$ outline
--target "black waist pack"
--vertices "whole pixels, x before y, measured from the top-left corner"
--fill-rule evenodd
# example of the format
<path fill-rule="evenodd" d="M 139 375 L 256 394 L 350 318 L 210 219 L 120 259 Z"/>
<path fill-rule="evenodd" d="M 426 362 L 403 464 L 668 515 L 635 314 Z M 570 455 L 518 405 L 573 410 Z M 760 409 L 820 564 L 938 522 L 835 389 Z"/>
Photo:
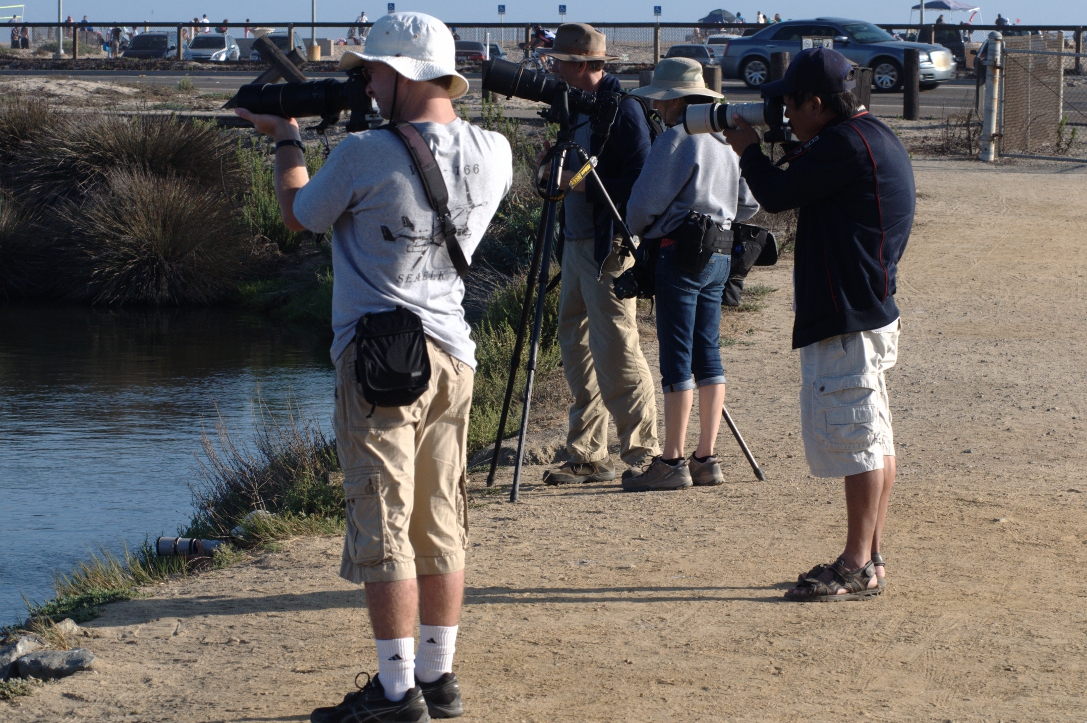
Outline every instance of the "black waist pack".
<path fill-rule="evenodd" d="M 708 216 L 691 211 L 679 227 L 668 233 L 668 237 L 676 241 L 676 266 L 681 272 L 698 274 L 702 273 L 713 253 L 731 253 L 733 235 L 732 231 L 721 228 Z"/>
<path fill-rule="evenodd" d="M 774 234 L 765 228 L 749 224 L 732 223 L 733 237 L 732 262 L 729 279 L 726 284 L 723 296 L 723 305 L 738 307 L 745 279 L 752 267 L 775 265 L 778 258 L 778 246 Z"/>
<path fill-rule="evenodd" d="M 417 314 L 401 305 L 392 311 L 366 314 L 357 321 L 355 342 L 357 355 L 355 363 L 356 378 L 362 387 L 364 399 L 374 407 L 392 407 L 409 405 L 416 401 L 428 387 L 431 376 L 431 366 L 421 319 Z"/>

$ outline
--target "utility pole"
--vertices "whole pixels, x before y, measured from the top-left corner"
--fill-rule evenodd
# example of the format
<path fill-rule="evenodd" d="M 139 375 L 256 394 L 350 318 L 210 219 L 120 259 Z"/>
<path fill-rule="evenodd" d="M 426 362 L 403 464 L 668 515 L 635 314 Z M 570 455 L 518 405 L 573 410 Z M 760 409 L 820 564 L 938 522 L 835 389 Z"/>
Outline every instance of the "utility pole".
<path fill-rule="evenodd" d="M 54 58 L 60 59 L 65 57 L 63 46 L 63 19 L 62 4 L 63 0 L 58 0 L 58 23 L 57 30 L 58 46 L 57 51 L 54 55 Z"/>
<path fill-rule="evenodd" d="M 316 12 L 315 8 L 316 0 L 311 0 L 311 46 L 315 44 L 315 32 Z"/>

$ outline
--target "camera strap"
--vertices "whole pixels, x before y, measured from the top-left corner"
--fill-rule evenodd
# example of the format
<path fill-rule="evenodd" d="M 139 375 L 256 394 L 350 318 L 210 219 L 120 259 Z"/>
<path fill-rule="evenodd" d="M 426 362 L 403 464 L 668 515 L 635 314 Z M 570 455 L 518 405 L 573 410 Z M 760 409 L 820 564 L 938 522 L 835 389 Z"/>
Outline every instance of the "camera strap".
<path fill-rule="evenodd" d="M 396 121 L 382 127 L 392 130 L 402 140 L 419 172 L 429 203 L 438 216 L 447 251 L 458 275 L 465 279 L 470 272 L 470 268 L 456 235 L 456 228 L 448 208 L 448 190 L 434 155 L 420 133 L 411 123 L 404 121 Z"/>

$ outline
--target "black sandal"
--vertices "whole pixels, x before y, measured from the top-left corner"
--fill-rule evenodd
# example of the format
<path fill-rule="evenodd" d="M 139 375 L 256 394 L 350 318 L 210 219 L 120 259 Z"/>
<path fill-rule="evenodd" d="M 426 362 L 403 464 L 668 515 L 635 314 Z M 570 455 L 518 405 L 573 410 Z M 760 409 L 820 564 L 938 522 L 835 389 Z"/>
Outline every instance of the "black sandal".
<path fill-rule="evenodd" d="M 876 577 L 873 560 L 856 570 L 848 570 L 840 557 L 831 565 L 817 565 L 811 572 L 821 573 L 828 571 L 832 573 L 833 579 L 828 583 L 818 579 L 818 576 L 801 576 L 797 586 L 807 591 L 799 593 L 786 592 L 784 596 L 786 600 L 801 602 L 827 602 L 865 599 L 879 595 L 884 591 L 881 586 L 870 587 L 871 581 Z M 840 594 L 841 590 L 848 591 Z"/>
<path fill-rule="evenodd" d="M 885 569 L 885 563 L 883 558 L 879 552 L 872 552 L 872 563 L 875 568 L 882 567 Z M 876 576 L 877 583 L 880 588 L 884 589 L 888 586 L 885 577 Z"/>

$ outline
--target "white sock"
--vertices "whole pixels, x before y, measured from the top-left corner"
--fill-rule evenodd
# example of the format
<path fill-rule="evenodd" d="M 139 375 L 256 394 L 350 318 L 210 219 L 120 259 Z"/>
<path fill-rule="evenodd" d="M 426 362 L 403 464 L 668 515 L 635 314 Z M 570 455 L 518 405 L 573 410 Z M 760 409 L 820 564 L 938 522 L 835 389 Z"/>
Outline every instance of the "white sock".
<path fill-rule="evenodd" d="M 376 641 L 379 666 L 379 678 L 387 699 L 394 702 L 402 700 L 408 690 L 414 687 L 413 673 L 415 665 L 414 644 L 414 639 L 410 637 Z"/>
<path fill-rule="evenodd" d="M 452 663 L 454 655 L 456 638 L 459 626 L 440 626 L 420 625 L 420 639 L 418 656 L 416 660 L 415 675 L 419 680 L 425 683 L 430 683 L 435 681 L 445 673 L 452 672 Z"/>

